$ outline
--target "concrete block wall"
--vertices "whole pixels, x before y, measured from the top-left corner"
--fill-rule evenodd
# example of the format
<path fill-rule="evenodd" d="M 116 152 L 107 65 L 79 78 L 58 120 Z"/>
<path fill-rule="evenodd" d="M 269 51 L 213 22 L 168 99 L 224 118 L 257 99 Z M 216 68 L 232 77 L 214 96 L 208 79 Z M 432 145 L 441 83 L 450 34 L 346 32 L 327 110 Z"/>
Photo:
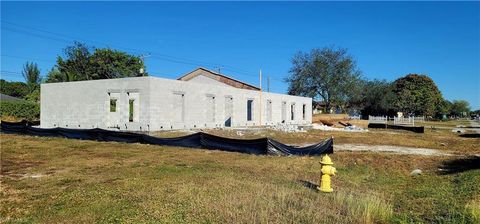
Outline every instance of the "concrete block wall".
<path fill-rule="evenodd" d="M 173 80 L 153 77 L 137 77 L 129 78 L 47 84 L 41 84 L 41 127 L 91 128 L 95 127 L 111 129 L 143 131 L 172 130 L 181 129 L 225 127 L 226 114 L 230 112 L 224 103 L 230 99 L 233 106 L 231 110 L 232 117 L 231 126 L 236 127 L 267 125 L 282 123 L 282 103 L 286 102 L 286 123 L 293 124 L 310 124 L 312 119 L 312 99 L 310 98 L 240 89 L 223 85 Z M 137 118 L 132 122 L 128 121 L 129 99 L 134 99 L 134 114 Z M 252 121 L 247 121 L 247 103 L 249 99 L 253 100 Z M 110 98 L 117 98 L 117 112 L 110 112 Z M 270 121 L 267 120 L 267 101 L 272 103 L 271 111 L 272 115 Z M 291 121 L 291 104 L 295 104 L 295 117 Z M 303 116 L 303 105 L 305 105 L 305 120 Z"/>
<path fill-rule="evenodd" d="M 136 77 L 134 78 L 128 78 L 105 80 L 86 81 L 55 83 L 41 84 L 41 113 L 40 115 L 41 127 L 50 128 L 56 127 L 77 128 L 94 128 L 132 130 L 138 130 L 147 128 L 143 124 L 150 124 L 149 101 L 148 103 L 150 93 L 149 88 L 149 77 Z M 129 95 L 138 96 L 138 122 L 128 122 L 128 105 Z M 117 112 L 110 112 L 110 98 L 117 98 Z"/>

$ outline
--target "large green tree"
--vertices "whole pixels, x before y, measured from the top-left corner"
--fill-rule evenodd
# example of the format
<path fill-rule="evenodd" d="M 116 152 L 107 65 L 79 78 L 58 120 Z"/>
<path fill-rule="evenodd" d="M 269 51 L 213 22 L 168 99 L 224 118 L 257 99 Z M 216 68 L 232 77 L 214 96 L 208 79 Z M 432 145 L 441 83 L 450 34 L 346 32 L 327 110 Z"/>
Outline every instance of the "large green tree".
<path fill-rule="evenodd" d="M 463 117 L 469 114 L 470 110 L 470 106 L 468 102 L 464 100 L 454 100 L 451 105 L 451 115 L 459 116 Z"/>
<path fill-rule="evenodd" d="M 321 49 L 312 49 L 309 53 L 301 52 L 297 53 L 292 59 L 292 66 L 289 77 L 285 80 L 289 83 L 288 93 L 294 95 L 298 95 L 311 97 L 316 99 L 320 99 L 325 102 L 327 111 L 333 106 L 338 106 L 344 108 L 348 106 L 351 102 L 358 101 L 358 97 L 361 91 L 361 86 L 360 71 L 357 69 L 355 60 L 348 54 L 347 50 L 342 48 L 336 49 L 332 47 L 326 47 Z"/>
<path fill-rule="evenodd" d="M 140 57 L 128 54 L 127 53 L 111 49 L 91 48 L 84 44 L 75 41 L 74 45 L 66 47 L 64 50 L 64 57 L 58 57 L 56 66 L 48 73 L 46 82 L 63 82 L 87 80 L 106 79 L 128 77 L 144 76 L 148 74 L 140 72 L 141 68 L 144 68 L 144 64 Z"/>
<path fill-rule="evenodd" d="M 372 81 L 367 81 L 363 87 L 362 98 L 362 104 L 363 108 L 362 110 L 362 114 L 367 115 L 387 115 L 392 116 L 395 112 L 394 108 L 394 104 L 396 97 L 393 91 L 393 84 L 384 80 L 370 80 Z"/>
<path fill-rule="evenodd" d="M 431 78 L 425 75 L 409 74 L 404 77 L 397 79 L 394 83 L 394 90 L 396 97 L 395 105 L 398 111 L 404 112 L 410 115 L 421 115 L 434 116 L 437 111 L 437 105 L 443 102 L 442 95 L 438 88 L 434 82 Z"/>
<path fill-rule="evenodd" d="M 140 69 L 144 66 L 141 58 L 135 56 L 129 55 L 127 53 L 114 50 L 110 49 L 96 49 L 92 56 L 90 58 L 91 67 L 92 69 L 91 74 L 93 79 L 102 78 L 113 78 L 132 77 L 145 75 L 140 73 Z"/>
<path fill-rule="evenodd" d="M 447 115 L 449 115 L 451 111 L 452 103 L 449 101 L 445 99 L 441 99 L 443 100 L 438 104 L 436 109 L 437 117 L 442 118 Z"/>

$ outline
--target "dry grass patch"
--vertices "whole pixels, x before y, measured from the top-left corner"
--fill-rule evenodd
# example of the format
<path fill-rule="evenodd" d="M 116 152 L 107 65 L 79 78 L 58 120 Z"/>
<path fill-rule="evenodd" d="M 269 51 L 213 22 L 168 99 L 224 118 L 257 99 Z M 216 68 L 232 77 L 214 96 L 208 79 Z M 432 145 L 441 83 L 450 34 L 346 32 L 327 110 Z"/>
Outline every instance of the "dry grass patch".
<path fill-rule="evenodd" d="M 471 201 L 478 197 L 480 176 L 479 169 L 451 175 L 438 175 L 435 170 L 447 158 L 403 156 L 385 154 L 340 152 L 333 154 L 332 158 L 339 172 L 333 179 L 335 194 L 324 194 L 305 186 L 303 182 L 318 183 L 320 166 L 320 157 L 280 157 L 260 156 L 196 149 L 147 145 L 73 140 L 58 138 L 46 138 L 1 134 L 2 188 L 0 214 L 1 222 L 129 222 L 198 223 L 329 223 L 438 222 L 472 221 L 474 216 L 470 209 L 476 206 Z M 292 135 L 276 133 L 284 140 L 299 142 L 297 133 Z M 419 177 L 410 177 L 409 172 L 416 168 L 422 169 L 425 173 Z M 43 174 L 38 178 L 14 178 L 14 175 Z M 325 137 L 308 132 L 308 141 Z"/>

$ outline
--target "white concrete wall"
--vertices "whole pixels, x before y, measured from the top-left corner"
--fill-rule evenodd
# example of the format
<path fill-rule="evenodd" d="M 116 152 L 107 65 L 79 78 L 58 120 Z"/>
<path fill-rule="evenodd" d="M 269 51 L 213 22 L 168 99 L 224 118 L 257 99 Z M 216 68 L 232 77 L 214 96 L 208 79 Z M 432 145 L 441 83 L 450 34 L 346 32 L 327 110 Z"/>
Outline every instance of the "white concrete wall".
<path fill-rule="evenodd" d="M 47 84 L 41 84 L 41 127 L 50 127 L 89 128 L 95 127 L 106 128 L 118 127 L 122 130 L 144 130 L 149 131 L 178 129 L 223 127 L 225 119 L 225 97 L 233 98 L 233 112 L 232 127 L 267 125 L 281 123 L 281 103 L 286 101 L 286 123 L 301 124 L 310 124 L 312 117 L 312 99 L 308 98 L 240 89 L 216 84 L 189 82 L 151 77 L 130 78 Z M 134 98 L 139 107 L 138 121 L 128 122 L 128 98 Z M 254 99 L 252 122 L 247 120 L 247 99 Z M 117 113 L 110 112 L 110 97 L 120 98 L 117 102 Z M 272 121 L 267 121 L 266 117 L 267 111 L 267 99 L 272 101 Z M 215 108 L 215 122 L 208 121 L 207 112 L 211 114 L 211 108 Z M 295 103 L 295 120 L 290 119 L 290 107 L 291 103 Z M 302 107 L 305 103 L 306 107 L 305 120 L 302 116 Z M 214 107 L 207 102 L 215 102 Z M 183 96 L 184 103 L 180 102 Z M 183 104 L 184 111 L 181 110 Z"/>
<path fill-rule="evenodd" d="M 41 84 L 41 112 L 40 117 L 41 123 L 41 127 L 49 128 L 56 127 L 79 128 L 108 128 L 117 127 L 123 130 L 147 129 L 146 124 L 150 124 L 149 101 L 148 103 L 150 92 L 149 77 L 137 77 L 129 78 L 104 80 L 86 81 Z M 128 122 L 128 100 L 131 98 L 138 98 L 137 102 L 138 122 Z M 110 112 L 110 98 L 118 98 L 117 105 L 117 112 L 114 113 Z"/>

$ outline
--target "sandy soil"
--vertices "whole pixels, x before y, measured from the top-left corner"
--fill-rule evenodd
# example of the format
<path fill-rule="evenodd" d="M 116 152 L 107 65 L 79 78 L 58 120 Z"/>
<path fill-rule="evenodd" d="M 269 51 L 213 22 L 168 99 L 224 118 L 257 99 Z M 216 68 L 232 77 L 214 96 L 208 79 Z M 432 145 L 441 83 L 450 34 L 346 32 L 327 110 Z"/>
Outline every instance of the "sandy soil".
<path fill-rule="evenodd" d="M 418 148 L 398 146 L 378 145 L 374 145 L 352 144 L 334 144 L 334 150 L 339 151 L 366 151 L 384 153 L 409 154 L 414 155 L 437 156 L 449 156 L 453 154 L 442 151 L 434 149 L 422 148 Z"/>

